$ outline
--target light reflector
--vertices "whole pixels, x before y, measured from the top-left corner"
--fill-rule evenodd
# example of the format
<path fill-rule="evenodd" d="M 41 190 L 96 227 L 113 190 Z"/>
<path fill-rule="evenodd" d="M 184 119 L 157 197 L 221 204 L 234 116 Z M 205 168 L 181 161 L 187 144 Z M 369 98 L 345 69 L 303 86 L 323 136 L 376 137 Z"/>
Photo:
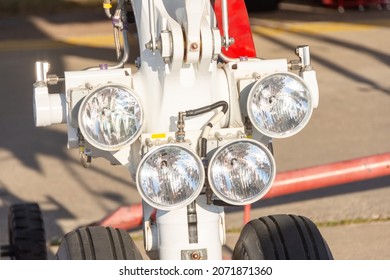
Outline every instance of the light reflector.
<path fill-rule="evenodd" d="M 282 138 L 294 135 L 298 132 L 306 125 L 310 118 L 313 110 L 311 93 L 309 88 L 303 80 L 297 75 L 287 72 L 268 74 L 255 83 L 249 94 L 247 104 L 248 115 L 254 127 L 264 135 L 274 138 Z"/>
<path fill-rule="evenodd" d="M 275 163 L 273 157 L 266 147 L 260 143 L 253 140 L 243 139 L 231 142 L 217 150 L 210 160 L 208 171 L 208 177 L 211 188 L 216 196 L 227 203 L 234 205 L 243 205 L 252 203 L 258 200 L 268 192 L 275 178 Z"/>
<path fill-rule="evenodd" d="M 143 121 L 143 109 L 140 101 L 134 92 L 129 88 L 119 85 L 106 85 L 95 90 L 82 101 L 79 112 L 79 126 L 82 133 L 86 140 L 97 148 L 104 150 L 117 150 L 123 146 L 134 142 L 141 132 L 141 128 Z"/>
<path fill-rule="evenodd" d="M 144 157 L 139 165 L 137 173 L 137 187 L 143 199 L 152 206 L 158 209 L 165 210 L 173 210 L 187 205 L 196 199 L 201 191 L 204 184 L 205 177 L 203 165 L 199 157 L 190 150 L 182 146 L 173 144 L 162 146 L 151 152 Z"/>

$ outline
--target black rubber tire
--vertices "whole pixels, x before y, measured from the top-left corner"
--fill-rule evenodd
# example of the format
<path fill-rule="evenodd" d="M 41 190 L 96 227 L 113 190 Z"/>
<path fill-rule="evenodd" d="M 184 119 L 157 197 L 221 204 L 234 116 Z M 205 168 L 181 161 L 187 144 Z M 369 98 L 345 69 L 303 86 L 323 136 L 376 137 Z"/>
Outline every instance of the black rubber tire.
<path fill-rule="evenodd" d="M 279 4 L 280 0 L 245 0 L 245 2 L 248 12 L 257 12 L 274 11 L 278 9 Z"/>
<path fill-rule="evenodd" d="M 21 260 L 43 260 L 47 259 L 47 251 L 45 237 L 44 223 L 42 217 L 41 211 L 38 204 L 34 203 L 13 204 L 9 209 L 8 218 L 8 225 L 9 241 L 12 249 L 11 256 L 12 259 Z"/>
<path fill-rule="evenodd" d="M 61 260 L 142 260 L 142 257 L 139 251 L 131 237 L 126 231 L 109 227 L 95 226 L 91 226 L 89 227 L 81 228 L 68 233 L 64 237 L 56 254 L 56 259 Z"/>
<path fill-rule="evenodd" d="M 315 224 L 309 219 L 303 216 L 291 215 L 273 215 L 253 220 L 245 225 L 241 233 L 234 249 L 232 258 L 238 260 L 327 260 L 334 259 L 326 242 Z"/>

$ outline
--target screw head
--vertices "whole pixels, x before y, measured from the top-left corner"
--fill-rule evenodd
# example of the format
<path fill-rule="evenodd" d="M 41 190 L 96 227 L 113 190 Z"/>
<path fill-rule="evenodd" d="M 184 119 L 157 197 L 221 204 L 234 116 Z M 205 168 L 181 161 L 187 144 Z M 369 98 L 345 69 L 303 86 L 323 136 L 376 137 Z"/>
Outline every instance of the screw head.
<path fill-rule="evenodd" d="M 196 51 L 199 47 L 198 43 L 194 42 L 190 44 L 190 48 L 192 51 Z"/>
<path fill-rule="evenodd" d="M 199 252 L 195 251 L 197 252 L 193 252 L 191 255 L 191 258 L 194 260 L 200 260 L 201 258 L 201 254 L 200 256 Z"/>

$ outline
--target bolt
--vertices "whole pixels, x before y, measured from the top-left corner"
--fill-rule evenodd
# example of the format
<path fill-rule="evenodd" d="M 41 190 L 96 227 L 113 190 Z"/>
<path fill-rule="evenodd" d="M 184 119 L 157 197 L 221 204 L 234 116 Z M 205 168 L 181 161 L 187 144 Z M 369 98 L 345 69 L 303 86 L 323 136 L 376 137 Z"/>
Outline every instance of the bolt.
<path fill-rule="evenodd" d="M 85 82 L 85 86 L 88 90 L 92 90 L 93 89 L 93 85 L 91 83 L 87 82 L 86 84 Z"/>
<path fill-rule="evenodd" d="M 190 48 L 192 51 L 196 51 L 197 50 L 199 46 L 198 43 L 194 42 L 192 44 L 191 42 Z"/>
<path fill-rule="evenodd" d="M 145 48 L 151 50 L 153 47 L 153 45 L 151 41 L 149 43 L 148 41 L 145 45 Z"/>
<path fill-rule="evenodd" d="M 194 260 L 200 260 L 201 258 L 200 254 L 198 252 L 194 252 L 191 254 L 191 258 Z"/>
<path fill-rule="evenodd" d="M 261 77 L 262 76 L 258 73 L 254 72 L 252 75 L 252 76 L 255 80 L 259 80 Z"/>
<path fill-rule="evenodd" d="M 141 66 L 141 58 L 139 57 L 137 57 L 135 61 L 135 66 L 138 68 L 142 67 Z"/>

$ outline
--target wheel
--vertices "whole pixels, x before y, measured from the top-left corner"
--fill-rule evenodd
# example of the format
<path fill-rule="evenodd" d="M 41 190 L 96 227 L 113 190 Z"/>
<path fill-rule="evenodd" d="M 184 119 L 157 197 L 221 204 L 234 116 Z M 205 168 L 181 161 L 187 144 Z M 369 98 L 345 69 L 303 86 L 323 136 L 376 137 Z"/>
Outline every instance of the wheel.
<path fill-rule="evenodd" d="M 255 12 L 270 11 L 274 11 L 278 9 L 279 4 L 280 0 L 245 0 L 245 3 L 247 7 L 248 12 Z"/>
<path fill-rule="evenodd" d="M 47 254 L 44 225 L 40 208 L 38 204 L 34 203 L 25 203 L 21 204 L 12 205 L 9 210 L 8 219 L 8 223 L 9 239 L 11 247 L 11 258 L 18 260 L 43 260 L 47 259 Z"/>
<path fill-rule="evenodd" d="M 80 228 L 65 235 L 56 254 L 56 259 L 61 260 L 142 260 L 142 257 L 134 242 L 128 233 L 124 230 L 107 227 L 97 226 L 89 226 L 91 227 Z"/>
<path fill-rule="evenodd" d="M 245 225 L 240 235 L 233 252 L 233 259 L 248 260 L 256 260 L 260 259 L 271 260 L 313 260 L 317 259 L 322 260 L 334 259 L 327 244 L 315 224 L 309 219 L 303 216 L 289 215 L 272 215 L 254 220 Z"/>

